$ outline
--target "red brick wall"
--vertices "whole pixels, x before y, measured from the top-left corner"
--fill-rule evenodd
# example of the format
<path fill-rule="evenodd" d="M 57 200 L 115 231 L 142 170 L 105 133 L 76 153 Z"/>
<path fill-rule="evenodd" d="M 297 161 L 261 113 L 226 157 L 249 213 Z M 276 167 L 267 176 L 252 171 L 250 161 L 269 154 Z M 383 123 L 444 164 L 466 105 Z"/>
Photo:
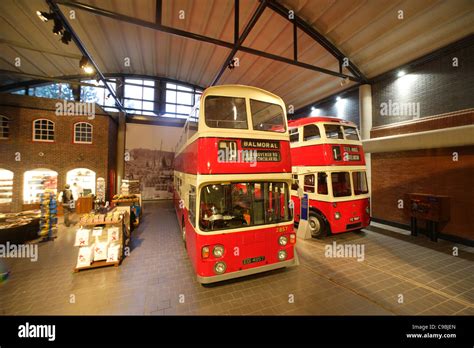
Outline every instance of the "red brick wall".
<path fill-rule="evenodd" d="M 461 146 L 463 147 L 419 150 L 385 153 L 375 153 L 371 155 L 372 167 L 372 213 L 373 217 L 384 220 L 409 225 L 409 220 L 403 214 L 403 210 L 398 208 L 398 200 L 403 198 L 405 193 L 422 193 L 451 196 L 451 220 L 441 227 L 441 232 L 447 234 L 456 236 L 474 241 L 474 146 Z M 401 125 L 374 128 L 371 132 L 372 137 L 379 137 L 398 134 L 403 134 L 464 125 L 473 123 L 473 111 L 467 111 Z M 458 161 L 453 161 L 453 152 L 458 152 Z"/>
<path fill-rule="evenodd" d="M 20 211 L 23 207 L 23 172 L 37 168 L 47 168 L 58 172 L 58 187 L 59 191 L 64 185 L 66 180 L 66 173 L 70 170 L 76 168 L 87 168 L 95 171 L 97 177 L 105 177 L 107 186 L 109 178 L 108 172 L 115 169 L 115 147 L 116 127 L 113 120 L 97 106 L 95 119 L 90 120 L 85 116 L 55 116 L 55 105 L 59 100 L 6 94 L 0 94 L 0 114 L 10 118 L 10 137 L 6 140 L 0 139 L 0 167 L 14 172 L 13 201 L 10 207 L 2 207 L 3 210 Z M 33 120 L 44 117 L 55 122 L 55 141 L 51 143 L 32 141 L 32 134 Z M 73 128 L 75 123 L 81 121 L 90 122 L 93 126 L 93 144 L 73 144 Z M 15 161 L 15 155 L 18 151 L 21 155 L 21 161 Z M 45 155 L 39 156 L 40 151 Z"/>

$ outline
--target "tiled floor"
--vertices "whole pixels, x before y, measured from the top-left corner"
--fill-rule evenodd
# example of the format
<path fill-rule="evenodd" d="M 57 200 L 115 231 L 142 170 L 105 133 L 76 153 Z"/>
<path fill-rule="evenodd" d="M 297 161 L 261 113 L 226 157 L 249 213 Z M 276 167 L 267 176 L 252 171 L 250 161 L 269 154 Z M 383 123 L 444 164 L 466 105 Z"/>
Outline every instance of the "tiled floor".
<path fill-rule="evenodd" d="M 397 314 L 458 315 L 474 315 L 474 259 L 472 248 L 459 246 L 459 256 L 452 256 L 453 244 L 443 241 L 433 243 L 423 236 L 413 237 L 373 227 L 359 234 L 349 233 L 320 240 L 298 241 L 299 266 L 203 287 L 195 281 L 193 270 L 182 244 L 171 202 L 146 203 L 143 224 L 134 232 L 131 253 L 118 268 L 111 267 L 73 273 L 78 248 L 73 247 L 74 228 L 60 228 L 58 240 L 39 244 L 39 258 L 36 263 L 25 259 L 4 259 L 12 272 L 9 279 L 0 285 L 0 314 L 22 315 L 37 314 L 137 314 L 166 315 L 170 314 L 293 315 L 391 315 Z M 325 246 L 335 241 L 339 244 L 363 244 L 365 248 L 365 260 L 360 262 L 353 258 L 325 258 Z"/>

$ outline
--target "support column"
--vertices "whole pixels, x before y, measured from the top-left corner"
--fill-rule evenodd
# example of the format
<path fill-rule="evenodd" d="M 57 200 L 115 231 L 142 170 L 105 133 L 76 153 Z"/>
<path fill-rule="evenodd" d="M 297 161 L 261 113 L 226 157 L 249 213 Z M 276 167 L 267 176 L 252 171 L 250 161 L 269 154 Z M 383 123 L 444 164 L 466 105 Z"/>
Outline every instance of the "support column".
<path fill-rule="evenodd" d="M 367 84 L 359 86 L 359 99 L 360 121 L 360 125 L 361 135 L 362 141 L 370 139 L 370 131 L 372 127 L 372 100 L 371 85 Z M 365 158 L 367 169 L 367 178 L 371 201 L 370 208 L 371 214 L 372 216 L 372 196 L 371 173 L 371 154 L 366 152 Z"/>
<path fill-rule="evenodd" d="M 118 121 L 116 151 L 116 165 L 117 169 L 116 174 L 116 192 L 118 193 L 120 189 L 121 182 L 124 176 L 124 170 L 125 162 L 124 164 L 125 152 L 125 147 L 126 125 L 126 114 L 121 112 L 119 114 Z"/>

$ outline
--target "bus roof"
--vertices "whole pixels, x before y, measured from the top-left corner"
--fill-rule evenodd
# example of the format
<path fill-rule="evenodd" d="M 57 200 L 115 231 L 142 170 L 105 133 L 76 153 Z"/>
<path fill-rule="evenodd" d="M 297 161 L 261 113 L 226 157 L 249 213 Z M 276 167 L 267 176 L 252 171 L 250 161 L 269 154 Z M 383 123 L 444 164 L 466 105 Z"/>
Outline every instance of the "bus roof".
<path fill-rule="evenodd" d="M 340 118 L 328 116 L 313 116 L 309 117 L 306 117 L 288 121 L 288 127 L 290 128 L 294 128 L 299 126 L 304 125 L 312 124 L 320 122 L 331 122 L 349 125 L 354 126 L 356 126 L 353 122 L 345 120 Z"/>
<path fill-rule="evenodd" d="M 210 94 L 214 94 L 218 95 L 222 93 L 226 94 L 230 92 L 232 94 L 237 93 L 235 92 L 240 92 L 247 96 L 250 90 L 254 92 L 260 93 L 265 95 L 279 100 L 283 103 L 283 100 L 278 96 L 270 92 L 263 89 L 257 87 L 244 85 L 234 84 L 227 85 L 222 85 L 212 86 L 207 88 L 203 91 L 203 95 Z"/>

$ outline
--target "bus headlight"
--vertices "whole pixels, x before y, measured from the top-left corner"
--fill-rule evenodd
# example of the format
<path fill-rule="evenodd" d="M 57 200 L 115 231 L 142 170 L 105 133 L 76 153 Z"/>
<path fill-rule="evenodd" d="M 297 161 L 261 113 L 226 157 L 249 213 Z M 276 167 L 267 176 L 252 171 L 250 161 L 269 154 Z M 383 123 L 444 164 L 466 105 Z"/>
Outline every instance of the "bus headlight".
<path fill-rule="evenodd" d="M 223 256 L 224 252 L 224 247 L 221 245 L 216 245 L 213 249 L 213 253 L 214 257 L 219 258 Z"/>
<path fill-rule="evenodd" d="M 337 220 L 341 218 L 341 216 L 340 212 L 336 212 L 334 215 L 335 219 Z"/>
<path fill-rule="evenodd" d="M 287 252 L 284 250 L 280 250 L 278 253 L 278 258 L 280 261 L 284 261 L 287 257 Z"/>
<path fill-rule="evenodd" d="M 225 262 L 219 261 L 221 262 L 217 262 L 214 266 L 214 272 L 217 274 L 223 274 L 226 270 L 226 266 Z"/>
<path fill-rule="evenodd" d="M 288 241 L 287 237 L 283 235 L 281 236 L 280 236 L 278 241 L 281 246 L 283 246 L 287 245 Z"/>
<path fill-rule="evenodd" d="M 202 247 L 202 258 L 204 259 L 209 258 L 209 246 L 206 246 Z"/>

